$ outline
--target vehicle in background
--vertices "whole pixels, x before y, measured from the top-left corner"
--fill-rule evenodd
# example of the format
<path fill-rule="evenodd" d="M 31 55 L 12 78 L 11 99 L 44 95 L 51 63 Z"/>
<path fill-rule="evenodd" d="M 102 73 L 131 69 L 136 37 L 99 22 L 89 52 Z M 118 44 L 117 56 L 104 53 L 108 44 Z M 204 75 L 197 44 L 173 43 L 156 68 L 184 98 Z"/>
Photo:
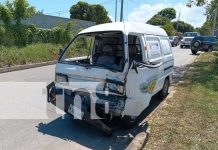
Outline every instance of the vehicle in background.
<path fill-rule="evenodd" d="M 191 45 L 191 41 L 192 41 L 194 37 L 199 36 L 199 33 L 197 32 L 185 32 L 183 35 L 183 37 L 180 43 L 180 48 L 186 47 L 190 47 Z"/>
<path fill-rule="evenodd" d="M 161 99 L 165 98 L 168 94 L 169 87 L 172 79 L 173 72 L 174 60 L 169 40 L 167 34 L 162 28 L 142 23 L 118 22 L 120 23 L 110 23 L 94 26 L 81 31 L 68 45 L 61 54 L 55 69 L 55 81 L 47 86 L 48 97 L 48 101 L 69 114 L 74 116 L 74 118 L 82 120 L 103 130 L 107 134 L 111 134 L 111 129 L 101 121 L 103 119 L 94 119 L 89 117 L 103 118 L 110 121 L 115 117 L 120 117 L 123 127 L 132 127 L 137 123 L 137 119 L 144 109 L 148 107 L 151 99 L 153 95 L 158 94 Z M 87 52 L 87 56 L 72 58 L 83 52 Z"/>
<path fill-rule="evenodd" d="M 191 43 L 191 50 L 192 54 L 196 54 L 198 50 L 199 51 L 203 51 L 208 52 L 212 51 L 214 46 L 216 43 L 216 37 L 214 36 L 198 36 L 194 37 L 194 38 Z"/>
<path fill-rule="evenodd" d="M 179 40 L 177 36 L 169 36 L 169 39 L 172 47 L 179 45 Z"/>

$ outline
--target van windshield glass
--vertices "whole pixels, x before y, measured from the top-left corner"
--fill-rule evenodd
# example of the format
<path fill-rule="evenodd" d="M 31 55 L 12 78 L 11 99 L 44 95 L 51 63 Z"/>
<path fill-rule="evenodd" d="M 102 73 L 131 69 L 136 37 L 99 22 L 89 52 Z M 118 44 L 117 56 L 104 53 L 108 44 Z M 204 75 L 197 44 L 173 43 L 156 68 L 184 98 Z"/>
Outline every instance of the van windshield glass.
<path fill-rule="evenodd" d="M 124 67 L 124 57 L 125 55 L 123 45 L 123 34 L 120 32 L 102 32 L 98 33 L 92 33 L 80 35 L 76 38 L 65 52 L 62 58 L 61 59 L 62 62 L 67 63 L 85 66 L 88 67 L 99 67 L 113 70 L 122 71 Z M 86 56 L 84 57 L 78 58 L 78 56 Z"/>

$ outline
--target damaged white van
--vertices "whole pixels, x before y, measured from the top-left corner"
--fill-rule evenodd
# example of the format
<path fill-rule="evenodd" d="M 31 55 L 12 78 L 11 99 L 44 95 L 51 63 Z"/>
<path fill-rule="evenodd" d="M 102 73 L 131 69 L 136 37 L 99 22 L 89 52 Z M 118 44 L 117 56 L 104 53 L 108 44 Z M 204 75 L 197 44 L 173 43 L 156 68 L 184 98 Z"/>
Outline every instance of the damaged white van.
<path fill-rule="evenodd" d="M 161 98 L 165 98 L 168 94 L 170 83 L 172 79 L 174 60 L 168 36 L 164 30 L 158 27 L 142 23 L 121 22 L 117 23 L 111 23 L 93 26 L 82 31 L 75 37 L 63 51 L 56 66 L 56 80 L 47 86 L 48 94 L 48 101 L 70 114 L 77 118 L 98 126 L 108 131 L 112 131 L 98 118 L 102 118 L 110 120 L 114 117 L 120 117 L 124 127 L 131 127 L 135 125 L 138 117 L 149 104 L 152 96 L 158 94 Z"/>

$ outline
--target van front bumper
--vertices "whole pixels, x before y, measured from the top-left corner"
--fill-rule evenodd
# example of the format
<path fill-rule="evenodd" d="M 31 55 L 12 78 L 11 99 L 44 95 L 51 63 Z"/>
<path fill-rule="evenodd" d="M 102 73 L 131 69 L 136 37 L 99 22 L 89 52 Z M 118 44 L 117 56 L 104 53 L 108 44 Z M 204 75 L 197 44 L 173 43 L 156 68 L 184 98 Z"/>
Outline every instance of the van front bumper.
<path fill-rule="evenodd" d="M 122 116 L 124 112 L 125 104 L 126 97 L 122 95 L 115 95 L 109 94 L 95 93 L 96 96 L 97 94 L 97 99 L 93 101 L 90 93 L 82 91 L 74 91 L 66 89 L 63 89 L 57 86 L 56 86 L 54 82 L 51 82 L 47 87 L 47 99 L 48 103 L 51 103 L 60 109 L 64 111 L 69 114 L 69 108 L 75 105 L 74 103 L 74 99 L 77 94 L 81 97 L 81 108 L 77 108 L 80 109 L 84 114 L 88 113 L 91 114 L 91 108 L 94 108 L 95 112 L 100 118 L 117 116 L 121 117 Z M 71 112 L 70 114 L 73 115 Z"/>

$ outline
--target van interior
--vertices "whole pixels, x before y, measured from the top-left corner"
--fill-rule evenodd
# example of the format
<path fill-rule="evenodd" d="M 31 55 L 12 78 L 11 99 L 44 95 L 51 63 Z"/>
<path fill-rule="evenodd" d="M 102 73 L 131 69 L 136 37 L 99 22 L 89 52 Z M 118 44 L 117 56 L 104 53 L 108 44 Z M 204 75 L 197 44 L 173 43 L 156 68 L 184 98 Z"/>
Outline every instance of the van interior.
<path fill-rule="evenodd" d="M 125 58 L 124 43 L 124 37 L 122 32 L 101 32 L 99 33 L 92 33 L 81 35 L 78 36 L 69 46 L 61 59 L 62 63 L 67 63 L 79 65 L 89 67 L 102 67 L 111 70 L 122 72 L 124 68 L 126 60 Z M 133 61 L 142 62 L 142 53 L 140 40 L 138 36 L 133 35 L 129 35 L 128 37 L 129 59 L 129 65 L 130 67 Z M 73 57 L 77 56 L 75 57 L 82 56 L 88 56 L 84 59 L 74 60 Z"/>

